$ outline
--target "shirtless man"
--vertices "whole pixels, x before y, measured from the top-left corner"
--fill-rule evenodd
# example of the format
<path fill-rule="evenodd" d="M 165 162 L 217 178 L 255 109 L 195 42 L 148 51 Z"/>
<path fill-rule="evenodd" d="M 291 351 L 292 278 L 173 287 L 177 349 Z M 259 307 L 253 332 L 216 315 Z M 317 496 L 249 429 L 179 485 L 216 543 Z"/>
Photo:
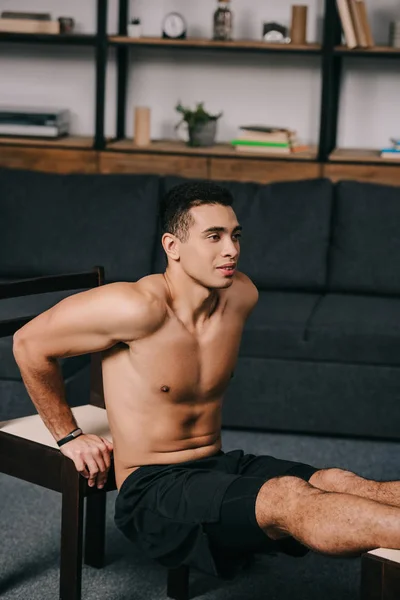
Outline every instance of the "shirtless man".
<path fill-rule="evenodd" d="M 113 451 L 118 492 L 114 522 L 128 538 L 140 542 L 147 554 L 165 566 L 193 565 L 203 571 L 231 578 L 248 555 L 278 550 L 299 557 L 311 550 L 330 555 L 353 556 L 377 547 L 400 548 L 400 482 L 375 482 L 337 468 L 322 469 L 269 456 L 244 455 L 243 450 L 221 451 L 221 409 L 224 393 L 236 364 L 243 325 L 258 300 L 258 290 L 246 275 L 237 271 L 241 227 L 234 212 L 230 192 L 212 183 L 194 184 L 187 183 L 170 190 L 161 206 L 162 242 L 169 263 L 164 274 L 150 275 L 134 283 L 114 283 L 70 296 L 25 325 L 14 335 L 14 354 L 30 396 L 49 431 L 58 442 L 79 427 L 66 403 L 64 387 L 57 359 L 103 350 L 103 375 L 105 398 L 113 443 L 86 432 L 60 446 L 60 451 L 74 462 L 78 471 L 100 489 L 105 483 Z"/>

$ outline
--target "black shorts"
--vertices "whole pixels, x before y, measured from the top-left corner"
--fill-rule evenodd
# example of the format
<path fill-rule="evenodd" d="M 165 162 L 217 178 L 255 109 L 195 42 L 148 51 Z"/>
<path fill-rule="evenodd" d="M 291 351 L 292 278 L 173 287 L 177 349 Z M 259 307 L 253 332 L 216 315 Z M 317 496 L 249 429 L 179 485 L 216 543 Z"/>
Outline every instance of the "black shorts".
<path fill-rule="evenodd" d="M 303 556 L 310 550 L 292 537 L 274 541 L 265 534 L 258 525 L 255 514 L 255 503 L 258 492 L 266 480 L 285 475 L 297 476 L 306 481 L 319 469 L 306 464 L 277 459 L 271 456 L 258 456 L 238 450 L 226 452 L 221 451 L 210 457 L 168 465 L 146 465 L 137 469 L 123 482 L 116 500 L 115 511 L 115 524 L 127 538 L 140 544 L 148 556 L 167 568 L 175 568 L 183 564 L 194 567 L 206 573 L 226 579 L 232 579 L 253 554 L 282 552 L 295 556 Z"/>

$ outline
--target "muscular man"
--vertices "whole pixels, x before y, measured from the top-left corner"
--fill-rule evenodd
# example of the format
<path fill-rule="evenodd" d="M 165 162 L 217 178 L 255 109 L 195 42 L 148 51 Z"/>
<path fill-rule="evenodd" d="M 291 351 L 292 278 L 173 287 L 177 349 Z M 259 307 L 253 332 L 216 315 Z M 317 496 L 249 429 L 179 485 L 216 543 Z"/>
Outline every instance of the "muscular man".
<path fill-rule="evenodd" d="M 165 273 L 148 276 L 134 283 L 114 283 L 70 296 L 28 323 L 14 335 L 14 354 L 29 393 L 41 417 L 57 442 L 79 426 L 66 402 L 64 387 L 57 359 L 103 350 L 103 374 L 105 398 L 113 442 L 85 433 L 61 446 L 61 452 L 74 461 L 78 471 L 89 480 L 89 485 L 101 488 L 106 480 L 113 451 L 118 492 L 115 517 L 116 524 L 128 538 L 139 542 L 149 556 L 166 566 L 192 565 L 206 572 L 231 579 L 249 555 L 278 551 L 301 557 L 310 550 L 330 555 L 353 556 L 377 547 L 400 548 L 400 482 L 375 482 L 337 468 L 322 469 L 269 456 L 245 455 L 242 450 L 224 452 L 221 447 L 221 410 L 224 393 L 235 367 L 243 326 L 258 299 L 257 289 L 246 275 L 237 271 L 240 249 L 241 227 L 234 212 L 230 192 L 211 183 L 185 184 L 176 187 L 167 194 L 161 208 L 162 244 L 169 261 Z"/>

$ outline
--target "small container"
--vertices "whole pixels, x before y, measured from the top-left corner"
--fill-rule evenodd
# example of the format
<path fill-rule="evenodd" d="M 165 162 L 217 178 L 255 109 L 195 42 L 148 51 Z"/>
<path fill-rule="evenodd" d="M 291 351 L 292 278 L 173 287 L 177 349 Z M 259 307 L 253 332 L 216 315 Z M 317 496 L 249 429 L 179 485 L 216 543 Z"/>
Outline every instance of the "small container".
<path fill-rule="evenodd" d="M 150 144 L 150 107 L 134 107 L 134 142 L 136 146 L 146 146 Z"/>
<path fill-rule="evenodd" d="M 292 44 L 306 45 L 307 13 L 308 7 L 305 5 L 292 5 L 292 11 L 291 30 L 290 35 Z"/>
<path fill-rule="evenodd" d="M 137 38 L 141 37 L 141 24 L 140 19 L 139 19 L 134 18 L 127 26 L 127 33 L 128 37 L 133 38 Z"/>
<path fill-rule="evenodd" d="M 71 17 L 59 17 L 58 19 L 60 26 L 60 33 L 63 34 L 68 34 L 73 33 L 75 26 L 75 20 Z"/>
<path fill-rule="evenodd" d="M 228 41 L 232 40 L 233 30 L 233 15 L 231 9 L 230 11 L 229 2 L 231 0 L 219 0 L 217 9 L 214 14 L 213 25 L 213 39 L 216 40 Z"/>

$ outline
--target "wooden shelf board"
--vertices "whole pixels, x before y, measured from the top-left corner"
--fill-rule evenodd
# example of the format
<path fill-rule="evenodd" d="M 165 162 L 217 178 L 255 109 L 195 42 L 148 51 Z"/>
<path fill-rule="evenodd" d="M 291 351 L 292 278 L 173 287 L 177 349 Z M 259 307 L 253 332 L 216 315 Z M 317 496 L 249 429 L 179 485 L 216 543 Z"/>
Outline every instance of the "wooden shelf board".
<path fill-rule="evenodd" d="M 378 56 L 383 55 L 396 56 L 400 56 L 400 48 L 395 48 L 388 46 L 377 46 L 366 48 L 356 47 L 358 48 L 351 49 L 346 46 L 336 46 L 334 50 L 335 54 L 342 54 L 360 56 L 369 56 L 373 55 Z"/>
<path fill-rule="evenodd" d="M 69 136 L 57 139 L 41 139 L 26 137 L 0 136 L 0 146 L 8 145 L 17 146 L 64 148 L 92 149 L 93 147 L 94 137 L 74 136 Z"/>
<path fill-rule="evenodd" d="M 372 163 L 376 163 L 395 166 L 400 164 L 400 159 L 386 159 L 380 157 L 380 150 L 372 149 L 337 148 L 329 155 L 329 161 L 334 162 L 351 162 Z"/>
<path fill-rule="evenodd" d="M 81 45 L 94 46 L 97 38 L 96 34 L 43 34 L 31 33 L 9 32 L 0 32 L 0 42 L 36 43 L 56 44 L 63 45 Z"/>
<path fill-rule="evenodd" d="M 240 158 L 256 158 L 264 160 L 271 158 L 275 160 L 279 159 L 286 160 L 316 160 L 317 154 L 317 147 L 313 146 L 310 150 L 304 152 L 294 153 L 289 155 L 275 154 L 262 154 L 258 152 L 241 152 L 236 150 L 228 143 L 218 143 L 210 147 L 195 148 L 187 146 L 184 142 L 172 140 L 154 140 L 147 146 L 138 146 L 130 139 L 124 139 L 108 143 L 106 149 L 122 152 L 141 153 L 170 154 L 179 154 L 201 156 L 219 157 Z"/>
<path fill-rule="evenodd" d="M 109 43 L 114 44 L 121 44 L 141 46 L 155 46 L 190 47 L 211 48 L 234 49 L 254 49 L 267 51 L 298 52 L 321 53 L 321 45 L 315 43 L 302 45 L 270 43 L 254 40 L 216 41 L 211 39 L 191 38 L 183 40 L 173 40 L 154 37 L 149 37 L 131 38 L 127 36 L 109 36 Z"/>

